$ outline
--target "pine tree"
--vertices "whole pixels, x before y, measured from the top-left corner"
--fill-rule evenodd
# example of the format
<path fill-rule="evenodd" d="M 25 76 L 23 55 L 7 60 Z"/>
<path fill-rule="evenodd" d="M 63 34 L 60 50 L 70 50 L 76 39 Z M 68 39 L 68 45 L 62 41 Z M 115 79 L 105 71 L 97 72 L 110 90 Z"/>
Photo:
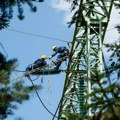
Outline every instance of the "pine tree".
<path fill-rule="evenodd" d="M 6 59 L 3 54 L 0 53 L 0 85 L 1 83 L 0 88 L 0 119 L 4 119 L 5 118 L 9 116 L 7 115 L 13 115 L 14 113 L 13 114 L 13 109 L 17 109 L 17 103 L 21 104 L 25 101 L 29 100 L 30 98 L 30 92 L 31 94 L 34 90 L 38 90 L 42 87 L 40 86 L 24 86 L 24 81 L 20 80 L 22 81 L 16 81 L 18 82 L 11 83 L 10 78 L 10 74 L 11 76 L 13 69 L 14 71 L 17 66 L 17 59 L 13 59 L 7 60 Z"/>
<path fill-rule="evenodd" d="M 36 12 L 37 11 L 37 7 L 33 5 L 33 1 L 36 2 L 42 2 L 45 0 L 38 0 L 40 1 L 34 0 L 0 0 L 0 30 L 5 28 L 9 26 L 9 23 L 13 16 L 13 11 L 14 13 L 13 9 L 16 5 L 18 9 L 18 18 L 21 20 L 25 19 L 24 18 L 24 14 L 23 16 L 24 11 L 23 6 L 26 4 L 30 7 L 32 12 Z"/>

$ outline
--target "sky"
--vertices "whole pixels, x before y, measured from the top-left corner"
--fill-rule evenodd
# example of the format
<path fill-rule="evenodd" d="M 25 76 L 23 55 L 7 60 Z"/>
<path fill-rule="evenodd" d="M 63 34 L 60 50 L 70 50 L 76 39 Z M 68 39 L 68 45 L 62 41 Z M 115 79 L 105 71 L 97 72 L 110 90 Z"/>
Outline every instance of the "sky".
<path fill-rule="evenodd" d="M 38 6 L 37 7 L 38 9 L 36 13 L 31 12 L 29 7 L 27 6 L 24 7 L 24 11 L 25 19 L 22 21 L 18 20 L 17 16 L 17 12 L 14 13 L 14 17 L 11 21 L 10 25 L 8 29 L 3 29 L 0 34 L 1 38 L 0 42 L 1 42 L 5 49 L 7 53 L 8 54 L 7 59 L 17 58 L 18 60 L 19 66 L 15 69 L 20 70 L 25 70 L 28 65 L 32 63 L 42 55 L 50 56 L 53 52 L 52 52 L 51 48 L 53 45 L 58 46 L 64 46 L 68 47 L 68 45 L 66 41 L 72 41 L 74 32 L 74 27 L 68 28 L 68 26 L 67 22 L 69 22 L 72 15 L 72 14 L 69 13 L 69 5 L 63 2 L 63 0 L 51 0 L 47 1 L 47 0 L 45 2 L 41 3 L 33 3 Z M 40 76 L 40 78 L 36 81 L 34 81 L 34 84 L 38 85 L 42 85 L 43 89 L 38 92 L 41 98 L 48 109 L 54 114 L 62 94 L 63 86 L 64 86 L 65 74 L 64 72 L 61 73 L 56 75 Z M 20 117 L 24 119 L 22 120 L 50 120 L 54 117 L 53 116 L 47 112 L 40 102 L 35 93 L 33 93 L 30 100 L 25 102 L 24 102 L 20 106 L 18 103 L 18 110 L 13 111 L 15 112 L 14 116 L 11 116 L 4 120 L 15 120 L 13 119 Z M 105 42 L 112 42 L 118 38 L 119 37 L 116 30 L 115 31 L 114 26 L 118 23 L 119 15 L 118 17 L 118 13 L 119 12 L 114 9 L 111 15 L 110 22 L 106 35 L 105 40 Z M 21 72 L 14 72 L 12 76 L 11 75 L 11 79 L 22 74 Z M 24 78 L 25 84 L 26 85 L 31 85 L 30 81 L 26 78 Z M 62 69 L 66 69 L 66 66 L 64 62 L 61 67 Z M 41 79 L 43 76 L 43 83 L 41 83 Z M 0 49 L 4 54 L 4 52 L 1 47 Z M 41 37 L 39 36 L 44 36 L 47 38 Z M 14 9 L 15 12 L 18 9 Z M 22 31 L 23 33 L 19 32 L 17 31 Z M 47 60 L 47 62 L 52 62 L 48 60 Z M 26 33 L 30 33 L 31 34 L 26 34 Z M 55 39 L 50 39 L 50 38 L 54 38 Z"/>

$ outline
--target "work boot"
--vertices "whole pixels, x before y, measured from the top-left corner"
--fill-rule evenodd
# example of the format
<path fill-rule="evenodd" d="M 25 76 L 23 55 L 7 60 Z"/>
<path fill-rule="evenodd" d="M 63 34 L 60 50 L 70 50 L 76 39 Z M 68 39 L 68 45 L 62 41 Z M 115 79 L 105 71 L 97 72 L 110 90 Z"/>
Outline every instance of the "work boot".
<path fill-rule="evenodd" d="M 55 61 L 51 61 L 56 65 L 57 65 L 57 62 Z"/>
<path fill-rule="evenodd" d="M 54 69 L 58 70 L 59 68 L 59 66 L 56 66 Z"/>

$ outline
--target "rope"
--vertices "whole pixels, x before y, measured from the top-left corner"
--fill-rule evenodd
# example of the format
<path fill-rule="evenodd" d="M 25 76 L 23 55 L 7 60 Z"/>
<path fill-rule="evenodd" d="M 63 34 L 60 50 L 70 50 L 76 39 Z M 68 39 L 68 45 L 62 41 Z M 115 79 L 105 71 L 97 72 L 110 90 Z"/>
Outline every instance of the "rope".
<path fill-rule="evenodd" d="M 35 34 L 21 31 L 20 30 L 10 29 L 7 28 L 7 30 L 20 33 L 34 36 L 43 38 L 48 39 L 50 39 L 63 42 L 71 43 L 71 42 L 64 40 L 56 38 L 54 38 L 46 36 Z"/>
<path fill-rule="evenodd" d="M 45 109 L 53 116 L 57 118 L 59 118 L 59 117 L 53 114 L 45 105 L 39 95 L 36 89 L 35 92 L 39 100 Z M 31 82 L 33 86 L 34 88 L 35 86 L 33 82 L 29 76 L 29 79 Z"/>
<path fill-rule="evenodd" d="M 47 96 L 48 104 L 51 105 L 51 102 L 50 104 L 48 97 L 49 99 L 49 94 L 52 101 L 52 92 L 50 82 L 50 78 L 48 78 L 48 92 Z M 50 61 L 49 59 L 48 64 L 49 66 L 53 65 L 55 65 L 53 63 L 50 65 Z M 50 71 L 49 70 L 48 75 L 50 75 Z M 52 103 L 53 105 L 53 100 Z"/>
<path fill-rule="evenodd" d="M 39 75 L 36 75 L 37 77 L 31 80 L 34 81 L 39 79 Z"/>
<path fill-rule="evenodd" d="M 49 103 L 49 98 L 52 100 L 52 105 L 53 103 L 52 96 L 52 92 L 51 88 L 50 79 L 48 79 L 48 92 L 47 96 L 48 104 L 51 105 L 50 101 Z M 51 97 L 49 97 L 49 96 L 50 96 Z"/>

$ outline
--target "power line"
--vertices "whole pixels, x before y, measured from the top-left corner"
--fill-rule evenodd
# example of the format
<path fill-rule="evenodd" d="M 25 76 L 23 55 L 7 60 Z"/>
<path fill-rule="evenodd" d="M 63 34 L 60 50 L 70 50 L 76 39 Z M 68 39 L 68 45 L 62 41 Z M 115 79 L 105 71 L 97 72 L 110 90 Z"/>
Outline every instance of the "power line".
<path fill-rule="evenodd" d="M 37 96 L 39 100 L 45 109 L 54 117 L 58 118 L 59 120 L 59 117 L 52 113 L 45 105 L 39 95 L 36 89 L 35 91 Z M 35 86 L 33 82 L 30 77 L 28 77 L 31 82 L 33 86 Z"/>
<path fill-rule="evenodd" d="M 20 33 L 30 35 L 37 37 L 45 38 L 46 39 L 50 39 L 63 42 L 71 43 L 72 42 L 68 41 L 56 38 L 45 36 L 37 34 L 30 33 L 18 30 L 12 29 L 7 28 L 6 30 L 7 30 Z"/>
<path fill-rule="evenodd" d="M 39 95 L 37 90 L 35 90 L 35 92 L 37 96 L 39 99 L 39 100 L 42 104 L 45 109 L 54 117 L 59 118 L 59 117 L 52 113 L 45 105 Z M 11 81 L 10 82 L 14 81 L 15 80 L 20 79 L 24 77 L 26 77 L 26 74 L 22 74 L 21 76 L 18 76 Z M 27 76 L 29 80 L 31 81 L 33 87 L 35 87 L 35 86 L 31 78 L 29 77 L 31 76 Z M 4 83 L 0 84 L 0 85 L 4 85 Z M 33 72 L 32 70 L 31 73 Z M 36 70 L 38 70 L 37 68 Z"/>
<path fill-rule="evenodd" d="M 55 116 L 57 113 L 61 103 L 62 98 L 61 98 L 58 105 L 53 117 L 52 120 L 54 120 Z"/>
<path fill-rule="evenodd" d="M 12 29 L 7 28 L 6 30 L 7 30 L 20 33 L 30 35 L 37 37 L 45 38 L 46 39 L 50 39 L 63 42 L 71 43 L 72 42 L 61 39 L 50 37 L 42 35 L 36 34 L 31 33 L 18 30 Z M 115 27 L 109 29 L 106 31 L 110 31 L 117 28 Z"/>
<path fill-rule="evenodd" d="M 8 55 L 4 47 L 0 41 L 0 45 L 4 51 L 7 57 L 8 57 Z"/>

